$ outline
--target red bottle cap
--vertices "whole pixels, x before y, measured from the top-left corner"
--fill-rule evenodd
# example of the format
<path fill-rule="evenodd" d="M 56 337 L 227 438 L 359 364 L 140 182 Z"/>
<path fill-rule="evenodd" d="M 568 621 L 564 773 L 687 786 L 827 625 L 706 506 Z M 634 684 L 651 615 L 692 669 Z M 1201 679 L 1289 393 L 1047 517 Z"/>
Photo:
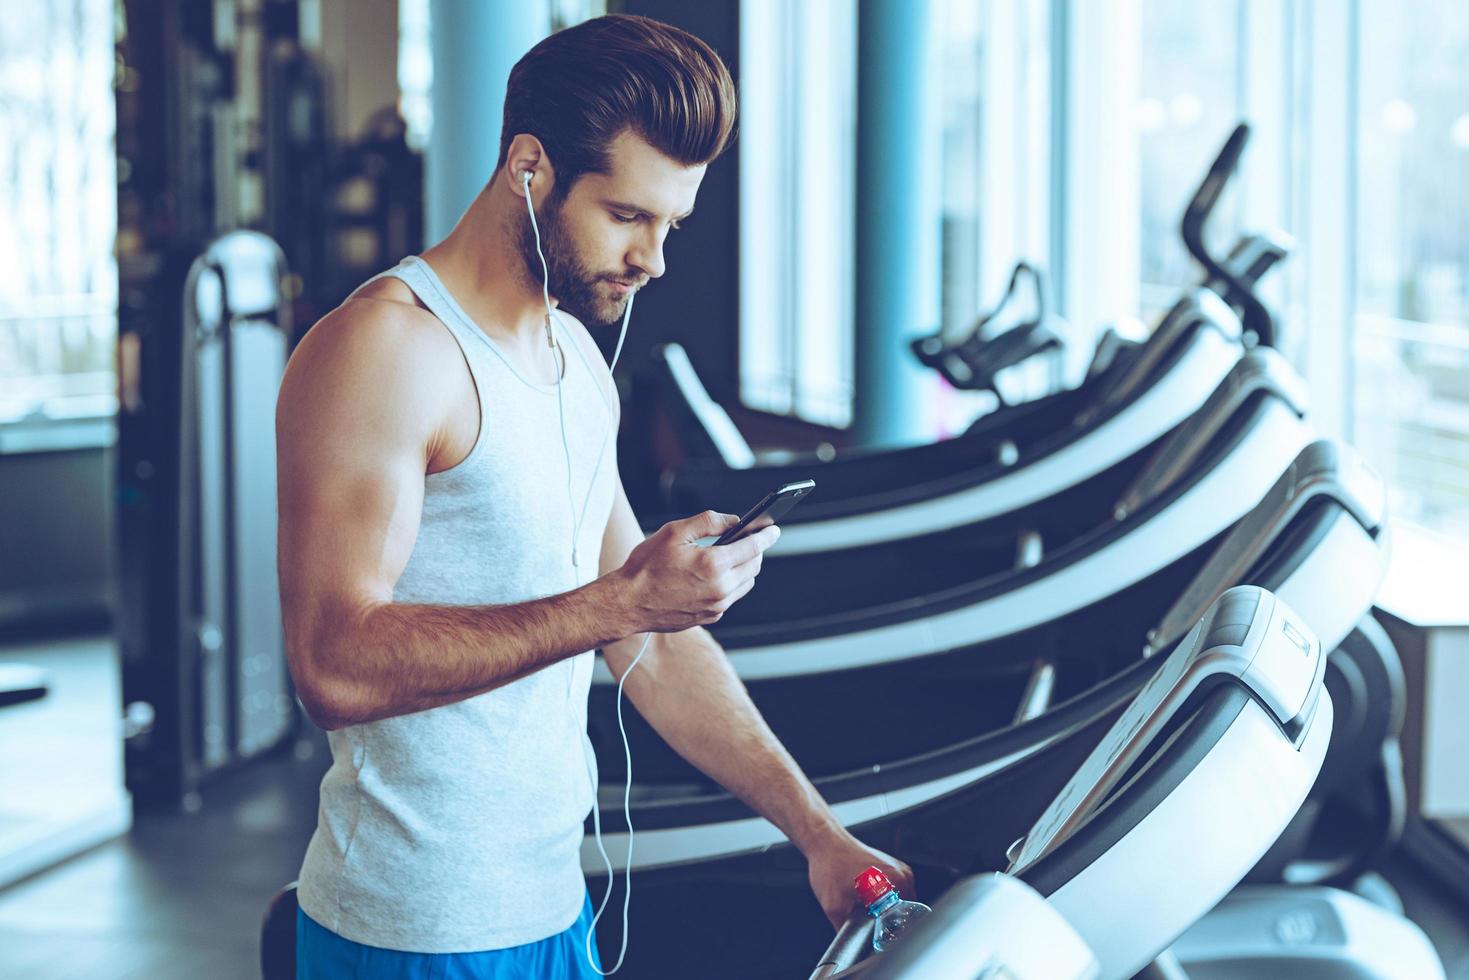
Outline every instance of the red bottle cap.
<path fill-rule="evenodd" d="M 854 878 L 854 883 L 858 897 L 864 906 L 870 906 L 889 892 L 893 890 L 893 886 L 883 871 L 874 866 L 870 866 Z"/>

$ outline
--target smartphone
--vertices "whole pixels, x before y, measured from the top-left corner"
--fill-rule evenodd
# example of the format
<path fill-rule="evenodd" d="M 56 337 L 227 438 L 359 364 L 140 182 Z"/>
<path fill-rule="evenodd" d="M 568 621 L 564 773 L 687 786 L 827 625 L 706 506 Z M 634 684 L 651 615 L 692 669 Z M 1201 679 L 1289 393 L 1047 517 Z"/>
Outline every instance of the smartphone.
<path fill-rule="evenodd" d="M 770 493 L 741 517 L 737 523 L 726 531 L 714 542 L 714 546 L 729 544 L 775 523 L 789 511 L 793 506 L 814 489 L 814 481 L 808 479 L 783 485 Z"/>

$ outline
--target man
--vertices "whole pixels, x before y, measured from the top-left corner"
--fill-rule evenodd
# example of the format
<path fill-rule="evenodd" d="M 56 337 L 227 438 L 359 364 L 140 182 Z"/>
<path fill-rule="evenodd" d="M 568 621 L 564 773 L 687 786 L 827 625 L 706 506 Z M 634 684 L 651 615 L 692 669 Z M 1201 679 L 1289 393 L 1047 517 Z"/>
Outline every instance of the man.
<path fill-rule="evenodd" d="M 718 646 L 704 629 L 752 587 L 776 527 L 716 549 L 698 544 L 736 520 L 714 512 L 670 523 L 645 540 L 619 483 L 614 456 L 618 409 L 607 366 L 573 311 L 597 325 L 617 322 L 636 289 L 664 273 L 664 239 L 692 209 L 706 167 L 729 143 L 735 116 L 734 86 L 720 58 L 698 38 L 646 18 L 611 15 L 546 38 L 519 62 L 509 78 L 498 166 L 447 239 L 361 287 L 306 335 L 287 369 L 278 407 L 281 586 L 292 672 L 310 716 L 330 733 L 333 763 L 322 784 L 319 823 L 301 870 L 298 962 L 301 976 L 592 975 L 583 948 L 591 915 L 578 857 L 584 819 L 595 799 L 584 726 L 593 649 L 620 678 L 652 634 L 639 665 L 626 677 L 626 695 L 669 744 L 779 827 L 807 858 L 812 891 L 834 925 L 853 910 L 853 876 L 874 863 L 911 889 L 911 870 L 848 834 L 768 729 Z M 557 323 L 546 324 L 538 234 Z"/>

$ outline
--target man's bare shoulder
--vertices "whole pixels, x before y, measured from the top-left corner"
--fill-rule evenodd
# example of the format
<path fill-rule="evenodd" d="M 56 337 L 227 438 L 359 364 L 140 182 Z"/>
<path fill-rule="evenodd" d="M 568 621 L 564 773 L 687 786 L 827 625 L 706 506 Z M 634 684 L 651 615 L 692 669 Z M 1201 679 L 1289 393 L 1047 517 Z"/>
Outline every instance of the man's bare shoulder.
<path fill-rule="evenodd" d="M 412 426 L 428 439 L 445 418 L 464 371 L 463 358 L 452 335 L 400 282 L 385 279 L 363 286 L 310 328 L 290 358 L 282 385 L 278 414 L 320 419 L 344 412 L 366 419 L 385 418 L 413 419 Z"/>
<path fill-rule="evenodd" d="M 404 281 L 394 276 L 385 276 L 362 284 L 349 295 L 343 305 L 357 301 L 366 300 L 403 306 L 431 316 L 423 304 Z"/>
<path fill-rule="evenodd" d="M 302 360 L 302 367 L 316 367 L 316 362 L 345 360 L 352 366 L 363 367 L 381 363 L 411 377 L 429 370 L 429 382 L 436 370 L 452 369 L 462 362 L 456 341 L 435 316 L 422 306 L 408 287 L 397 279 L 385 278 L 360 287 L 308 331 L 292 357 L 292 366 Z"/>

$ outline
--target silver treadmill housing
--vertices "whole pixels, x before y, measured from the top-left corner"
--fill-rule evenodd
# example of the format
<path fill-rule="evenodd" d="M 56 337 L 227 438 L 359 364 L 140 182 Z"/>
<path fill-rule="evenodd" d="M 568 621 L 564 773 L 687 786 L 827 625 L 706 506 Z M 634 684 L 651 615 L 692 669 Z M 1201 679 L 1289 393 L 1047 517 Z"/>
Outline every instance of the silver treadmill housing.
<path fill-rule="evenodd" d="M 1094 767 L 1092 758 L 1078 770 L 1078 780 L 1097 779 L 1085 820 L 1111 823 L 1134 818 L 1135 822 L 1072 853 L 1044 850 L 1039 859 L 1053 862 L 1040 876 L 1052 890 L 1047 901 L 1096 957 L 1098 977 L 1123 980 L 1147 965 L 1233 889 L 1290 822 L 1317 776 L 1329 743 L 1334 712 L 1316 664 L 1323 660 L 1319 640 L 1307 631 L 1303 650 L 1292 633 L 1306 629 L 1283 603 L 1264 590 L 1243 586 L 1224 595 L 1197 629 L 1198 637 L 1169 655 L 1182 669 L 1162 670 L 1162 676 L 1186 677 L 1190 668 L 1219 656 L 1249 664 L 1272 661 L 1264 671 L 1226 672 L 1226 683 L 1241 685 L 1252 695 L 1210 721 L 1223 726 L 1156 799 L 1138 797 L 1145 808 L 1140 817 L 1103 805 L 1111 789 L 1127 795 L 1132 782 L 1119 786 L 1112 769 Z M 1152 718 L 1192 723 L 1196 702 L 1160 699 L 1146 688 L 1103 739 L 1098 751 L 1107 761 L 1129 755 L 1127 747 L 1141 739 L 1153 763 L 1163 760 L 1177 743 Z M 965 936 L 951 923 L 939 923 L 904 940 L 918 947 L 907 951 L 914 961 L 933 954 L 935 967 L 948 965 L 950 973 L 881 972 L 905 946 L 879 958 L 870 970 L 851 970 L 847 976 L 961 976 L 957 953 L 965 950 Z M 1281 722 L 1281 710 L 1265 706 L 1282 695 L 1313 705 L 1295 736 Z M 1046 816 L 1031 836 L 1045 836 Z M 1299 670 L 1301 660 L 1314 661 L 1309 670 Z"/>
<path fill-rule="evenodd" d="M 1192 290 L 1172 308 L 1148 340 L 1140 354 L 1095 405 L 1078 415 L 1078 423 L 1086 425 L 1132 398 L 1148 381 L 1158 369 L 1174 344 L 1199 316 L 1230 327 L 1231 337 L 1237 342 L 1242 339 L 1243 328 L 1233 310 L 1214 290 L 1200 285 Z"/>

